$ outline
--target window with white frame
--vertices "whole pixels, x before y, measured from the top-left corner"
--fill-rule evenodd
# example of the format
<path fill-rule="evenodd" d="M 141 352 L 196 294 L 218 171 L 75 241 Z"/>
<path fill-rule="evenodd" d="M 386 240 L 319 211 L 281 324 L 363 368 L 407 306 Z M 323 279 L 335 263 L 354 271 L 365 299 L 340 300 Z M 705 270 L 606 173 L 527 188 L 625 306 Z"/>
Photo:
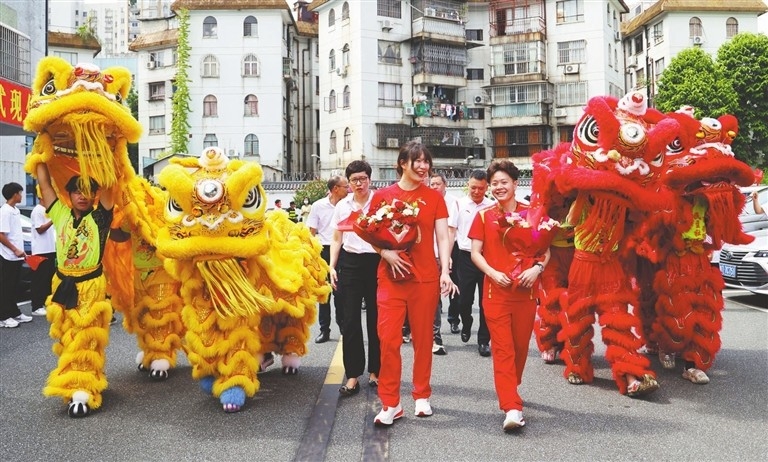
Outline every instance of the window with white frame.
<path fill-rule="evenodd" d="M 258 99 L 254 94 L 250 94 L 245 97 L 244 102 L 244 116 L 258 116 Z"/>
<path fill-rule="evenodd" d="M 660 58 L 654 62 L 654 82 L 658 82 L 665 68 L 665 60 L 664 58 Z"/>
<path fill-rule="evenodd" d="M 211 16 L 207 16 L 203 22 L 203 38 L 217 38 L 217 20 Z"/>
<path fill-rule="evenodd" d="M 402 84 L 378 82 L 378 106 L 389 107 L 398 107 L 402 105 Z"/>
<path fill-rule="evenodd" d="M 219 77 L 219 63 L 217 57 L 213 55 L 207 55 L 203 58 L 202 65 L 202 70 L 201 77 L 210 78 L 214 78 Z"/>
<path fill-rule="evenodd" d="M 243 77 L 259 77 L 259 62 L 257 57 L 253 54 L 247 54 L 243 60 Z"/>
<path fill-rule="evenodd" d="M 466 69 L 467 73 L 466 79 L 469 80 L 484 80 L 484 69 L 482 68 L 468 68 Z"/>
<path fill-rule="evenodd" d="M 328 27 L 331 27 L 335 26 L 335 10 L 331 8 L 328 14 Z"/>
<path fill-rule="evenodd" d="M 149 151 L 149 157 L 153 159 L 157 159 L 164 154 L 165 150 L 164 148 L 150 148 Z"/>
<path fill-rule="evenodd" d="M 218 142 L 217 138 L 215 134 L 206 134 L 203 141 L 203 147 L 205 148 L 210 147 L 214 147 L 218 146 Z"/>
<path fill-rule="evenodd" d="M 350 106 L 351 95 L 350 92 L 350 88 L 347 84 L 344 88 L 343 93 L 343 100 L 342 104 L 344 109 L 348 109 Z"/>
<path fill-rule="evenodd" d="M 152 82 L 148 84 L 149 96 L 149 101 L 165 100 L 165 82 Z"/>
<path fill-rule="evenodd" d="M 613 48 L 611 44 L 609 42 L 608 47 L 608 51 L 607 55 L 608 59 L 607 58 L 609 68 L 613 68 L 613 59 L 612 61 L 611 56 L 613 53 Z"/>
<path fill-rule="evenodd" d="M 573 106 L 584 106 L 587 102 L 587 82 L 570 82 L 557 84 L 555 89 L 556 93 L 556 103 L 558 107 Z"/>
<path fill-rule="evenodd" d="M 253 16 L 249 16 L 245 18 L 243 25 L 243 37 L 258 37 L 258 24 L 257 19 Z"/>
<path fill-rule="evenodd" d="M 344 133 L 343 146 L 343 150 L 346 151 L 351 151 L 351 132 L 350 128 L 346 127 Z"/>
<path fill-rule="evenodd" d="M 255 156 L 259 155 L 259 140 L 257 136 L 253 134 L 249 134 L 245 137 L 244 144 L 244 156 Z"/>
<path fill-rule="evenodd" d="M 655 24 L 654 24 L 652 28 L 652 32 L 653 36 L 654 44 L 658 44 L 662 42 L 663 42 L 664 36 L 663 25 L 663 21 L 660 22 Z"/>
<path fill-rule="evenodd" d="M 584 0 L 561 0 L 556 2 L 556 21 L 558 24 L 563 23 L 584 22 Z"/>
<path fill-rule="evenodd" d="M 149 116 L 149 135 L 164 134 L 165 132 L 165 115 L 160 115 L 156 116 Z"/>
<path fill-rule="evenodd" d="M 72 52 L 54 51 L 53 56 L 59 57 L 63 59 L 73 66 L 78 65 L 78 57 L 77 53 Z"/>
<path fill-rule="evenodd" d="M 401 6 L 402 2 L 399 0 L 377 0 L 377 15 L 380 16 L 395 18 L 402 18 L 402 13 Z"/>
<path fill-rule="evenodd" d="M 204 97 L 203 104 L 203 117 L 217 117 L 217 98 L 213 95 L 208 95 Z"/>
<path fill-rule="evenodd" d="M 739 30 L 738 20 L 730 16 L 726 21 L 726 38 L 729 39 L 738 34 Z"/>
<path fill-rule="evenodd" d="M 163 67 L 165 66 L 164 61 L 164 52 L 162 51 L 157 51 L 155 52 L 151 52 L 149 58 L 150 62 L 153 62 L 155 67 Z"/>
<path fill-rule="evenodd" d="M 345 44 L 342 49 L 342 66 L 345 68 L 349 66 L 350 60 L 350 48 L 348 44 Z"/>
<path fill-rule="evenodd" d="M 698 36 L 703 36 L 703 27 L 700 18 L 696 17 L 692 17 L 689 21 L 689 37 L 692 38 Z"/>
<path fill-rule="evenodd" d="M 331 90 L 329 94 L 329 112 L 335 112 L 336 110 L 336 95 L 335 90 Z"/>
<path fill-rule="evenodd" d="M 400 65 L 402 62 L 400 51 L 400 43 L 382 40 L 378 40 L 378 62 L 384 64 L 393 64 Z"/>
<path fill-rule="evenodd" d="M 342 20 L 349 20 L 349 6 L 348 2 L 345 1 L 343 5 L 342 6 Z"/>
<path fill-rule="evenodd" d="M 558 64 L 567 64 L 586 63 L 586 40 L 574 40 L 576 41 L 560 42 L 557 43 L 558 49 Z"/>
<path fill-rule="evenodd" d="M 328 63 L 329 65 L 329 72 L 334 72 L 336 68 L 336 63 L 335 50 L 331 49 L 329 53 Z"/>
<path fill-rule="evenodd" d="M 329 154 L 333 154 L 337 153 L 337 140 L 336 133 L 333 129 L 330 133 L 329 140 Z"/>

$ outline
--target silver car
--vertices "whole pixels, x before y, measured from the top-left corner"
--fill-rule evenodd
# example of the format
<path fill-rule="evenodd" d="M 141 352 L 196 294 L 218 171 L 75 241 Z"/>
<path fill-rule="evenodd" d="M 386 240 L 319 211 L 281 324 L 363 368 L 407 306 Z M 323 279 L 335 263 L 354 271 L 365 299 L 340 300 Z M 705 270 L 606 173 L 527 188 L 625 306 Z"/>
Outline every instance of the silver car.
<path fill-rule="evenodd" d="M 755 231 L 748 232 L 756 238 L 751 244 L 740 245 L 724 244 L 720 252 L 719 259 L 719 267 L 727 287 L 747 290 L 754 293 L 768 295 L 768 228 Z"/>

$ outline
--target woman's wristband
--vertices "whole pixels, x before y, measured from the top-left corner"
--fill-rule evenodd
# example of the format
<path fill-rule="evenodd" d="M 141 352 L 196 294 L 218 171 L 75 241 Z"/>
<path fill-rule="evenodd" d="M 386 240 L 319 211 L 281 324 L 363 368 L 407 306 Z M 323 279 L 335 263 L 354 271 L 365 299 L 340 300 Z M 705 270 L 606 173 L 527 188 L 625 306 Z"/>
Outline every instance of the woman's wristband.
<path fill-rule="evenodd" d="M 541 273 L 542 272 L 544 271 L 544 265 L 540 262 L 536 262 L 534 266 L 538 266 Z"/>

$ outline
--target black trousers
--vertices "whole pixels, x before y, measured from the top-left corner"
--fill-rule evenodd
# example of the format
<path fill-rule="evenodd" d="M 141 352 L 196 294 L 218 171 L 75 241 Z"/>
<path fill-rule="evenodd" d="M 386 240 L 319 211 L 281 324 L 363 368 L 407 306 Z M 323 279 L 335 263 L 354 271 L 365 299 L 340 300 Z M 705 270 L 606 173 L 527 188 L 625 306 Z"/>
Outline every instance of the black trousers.
<path fill-rule="evenodd" d="M 0 321 L 19 316 L 21 312 L 16 304 L 19 297 L 21 288 L 20 283 L 20 277 L 23 260 L 6 260 L 0 256 Z"/>
<path fill-rule="evenodd" d="M 364 298 L 366 303 L 366 329 L 368 341 L 368 372 L 378 374 L 380 367 L 380 345 L 377 330 L 377 270 L 381 256 L 375 253 L 352 254 L 341 249 L 340 270 L 338 283 L 339 289 L 344 294 L 342 301 L 344 325 L 343 330 L 343 361 L 347 378 L 356 378 L 363 374 L 366 362 L 364 342 L 361 321 L 361 305 Z"/>
<path fill-rule="evenodd" d="M 458 260 L 460 297 L 459 304 L 459 313 L 463 326 L 472 326 L 473 322 L 472 307 L 474 303 L 475 289 L 477 289 L 479 296 L 479 307 L 480 319 L 477 336 L 478 344 L 487 345 L 490 341 L 490 336 L 485 319 L 483 305 L 483 285 L 484 275 L 474 264 L 471 260 L 471 254 L 469 251 L 459 250 L 458 259 L 454 260 L 454 266 L 456 266 Z"/>
<path fill-rule="evenodd" d="M 47 258 L 39 264 L 37 269 L 31 272 L 31 308 L 33 311 L 44 306 L 47 298 L 51 294 L 52 282 L 52 278 L 56 269 L 56 255 L 54 251 L 53 253 L 37 254 Z"/>
<path fill-rule="evenodd" d="M 460 322 L 459 313 L 459 305 L 460 295 L 453 295 L 449 297 L 449 303 L 447 319 L 449 324 Z M 460 251 L 457 243 L 455 241 L 451 252 L 452 266 L 450 274 L 451 279 L 456 286 L 459 286 L 458 261 L 458 255 Z"/>
<path fill-rule="evenodd" d="M 331 318 L 331 307 L 332 301 L 335 306 L 336 322 L 340 329 L 343 329 L 343 312 L 340 308 L 341 305 L 340 298 L 341 290 L 337 291 L 333 291 L 327 302 L 319 304 L 318 317 L 321 332 L 330 332 Z M 330 262 L 330 245 L 323 245 L 321 256 L 326 263 Z M 337 266 L 338 269 L 340 266 L 341 260 Z M 366 298 L 366 304 L 368 301 Z"/>

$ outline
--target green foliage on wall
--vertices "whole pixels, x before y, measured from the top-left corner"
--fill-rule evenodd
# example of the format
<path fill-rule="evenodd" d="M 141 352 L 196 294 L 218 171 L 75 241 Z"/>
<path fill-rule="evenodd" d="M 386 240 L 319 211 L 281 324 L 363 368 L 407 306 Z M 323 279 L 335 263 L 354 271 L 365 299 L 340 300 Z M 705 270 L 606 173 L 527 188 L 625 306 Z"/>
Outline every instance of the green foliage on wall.
<path fill-rule="evenodd" d="M 189 35 L 189 12 L 185 8 L 177 12 L 179 23 L 179 31 L 177 49 L 177 62 L 175 80 L 175 90 L 172 97 L 171 147 L 169 155 L 179 153 L 188 154 L 189 126 L 188 116 L 191 110 L 189 105 L 190 101 L 189 84 L 190 80 L 188 75 L 190 54 Z"/>
<path fill-rule="evenodd" d="M 306 183 L 296 190 L 296 193 L 294 197 L 295 204 L 301 205 L 305 197 L 308 197 L 312 203 L 326 196 L 328 192 L 327 180 L 318 179 Z"/>

